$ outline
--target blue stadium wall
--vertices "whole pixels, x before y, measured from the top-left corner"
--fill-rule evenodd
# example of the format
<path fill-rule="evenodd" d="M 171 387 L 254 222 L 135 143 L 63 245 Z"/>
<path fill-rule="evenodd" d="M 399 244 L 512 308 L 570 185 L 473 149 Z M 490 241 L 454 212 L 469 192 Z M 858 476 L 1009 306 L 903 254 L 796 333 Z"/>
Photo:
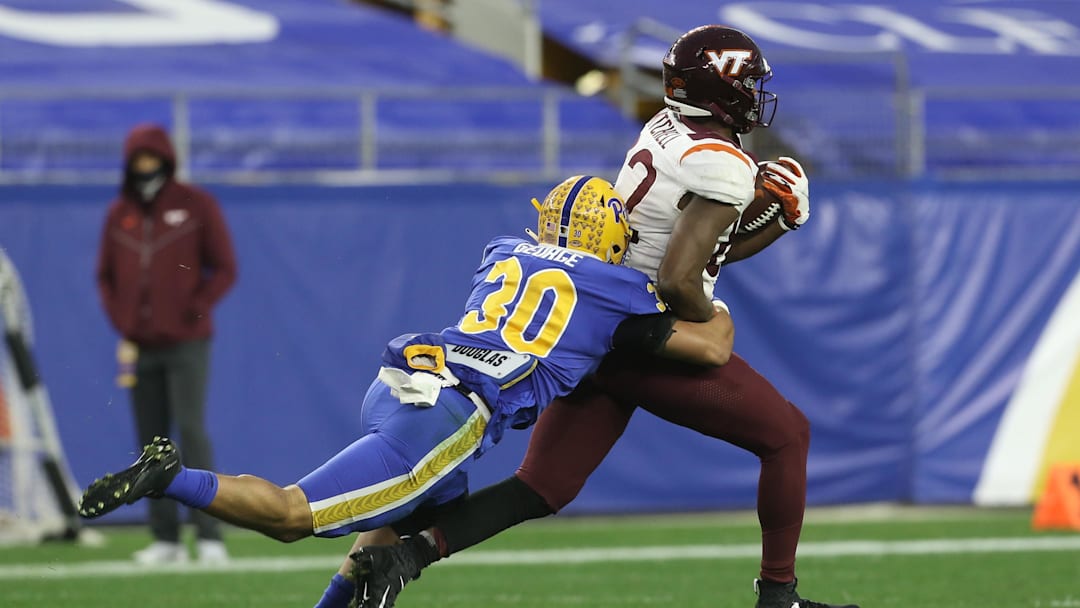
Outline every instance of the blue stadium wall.
<path fill-rule="evenodd" d="M 718 288 L 737 321 L 736 349 L 808 414 L 813 426 L 808 499 L 813 504 L 883 501 L 967 504 L 986 480 L 989 457 L 1016 461 L 996 445 L 1033 351 L 1048 339 L 1052 318 L 1080 319 L 1063 308 L 1080 271 L 1080 205 L 1073 184 L 835 183 L 815 182 L 813 221 L 754 258 L 724 270 Z M 255 473 L 282 484 L 291 483 L 354 439 L 360 400 L 376 371 L 383 343 L 401 332 L 439 329 L 455 322 L 484 243 L 495 234 L 518 234 L 535 220 L 528 198 L 542 195 L 548 185 L 456 185 L 403 187 L 213 187 L 231 225 L 240 266 L 239 282 L 218 309 L 208 416 L 220 471 Z M 38 357 L 75 475 L 81 484 L 130 461 L 136 449 L 127 395 L 115 386 L 114 335 L 99 307 L 93 279 L 96 250 L 111 187 L 0 187 L 0 244 L 21 271 L 34 312 Z M 626 435 L 571 508 L 575 512 L 670 511 L 753 507 L 757 475 L 756 460 L 745 452 L 638 412 Z M 1049 431 L 1032 442 L 1051 443 L 1054 427 L 1076 419 L 1077 346 L 1066 342 L 1060 402 L 1046 407 Z M 511 474 L 523 453 L 528 433 L 515 432 L 476 468 L 475 488 Z M 144 511 L 136 506 L 111 515 L 113 521 L 139 519 Z M 1046 466 L 1041 446 L 1033 468 Z"/>

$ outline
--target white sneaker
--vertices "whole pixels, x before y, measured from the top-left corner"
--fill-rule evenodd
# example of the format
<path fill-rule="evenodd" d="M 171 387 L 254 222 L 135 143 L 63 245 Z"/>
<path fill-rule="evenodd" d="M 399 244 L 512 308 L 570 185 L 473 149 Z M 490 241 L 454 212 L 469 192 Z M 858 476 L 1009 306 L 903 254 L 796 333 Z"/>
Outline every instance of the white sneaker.
<path fill-rule="evenodd" d="M 180 564 L 187 563 L 189 558 L 186 547 L 179 543 L 159 541 L 155 541 L 143 549 L 135 552 L 133 555 L 135 562 L 144 565 L 153 565 Z"/>
<path fill-rule="evenodd" d="M 203 564 L 220 564 L 228 562 L 229 558 L 225 545 L 222 541 L 214 540 L 198 540 L 196 545 L 198 561 Z"/>

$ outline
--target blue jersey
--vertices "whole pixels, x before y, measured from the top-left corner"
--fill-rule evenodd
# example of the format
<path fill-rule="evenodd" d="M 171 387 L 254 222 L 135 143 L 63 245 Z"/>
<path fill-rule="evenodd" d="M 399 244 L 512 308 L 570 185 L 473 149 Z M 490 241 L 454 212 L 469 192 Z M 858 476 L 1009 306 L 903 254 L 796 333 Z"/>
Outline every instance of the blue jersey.
<path fill-rule="evenodd" d="M 628 267 L 612 265 L 584 254 L 556 246 L 536 244 L 519 238 L 499 237 L 489 243 L 474 278 L 465 313 L 457 325 L 441 332 L 446 342 L 447 360 L 453 368 L 464 364 L 494 379 L 500 388 L 494 402 L 490 391 L 483 391 L 493 411 L 485 434 L 484 449 L 498 441 L 507 427 L 522 428 L 532 424 L 546 404 L 571 391 L 593 369 L 610 349 L 615 328 L 629 316 L 662 312 L 665 308 L 648 276 Z"/>
<path fill-rule="evenodd" d="M 406 334 L 391 341 L 383 352 L 383 369 L 365 396 L 360 415 L 362 437 L 298 482 L 309 502 L 316 535 L 337 536 L 356 531 L 373 529 L 398 521 L 422 505 L 441 505 L 467 492 L 469 467 L 475 458 L 499 441 L 506 428 L 531 426 L 545 405 L 570 391 L 597 365 L 610 348 L 617 325 L 630 316 L 665 310 L 647 276 L 629 267 L 615 266 L 572 250 L 505 237 L 491 241 L 475 276 L 464 314 L 456 325 L 437 334 Z M 461 391 L 442 383 L 456 381 L 470 391 Z M 444 363 L 454 377 L 442 376 Z"/>

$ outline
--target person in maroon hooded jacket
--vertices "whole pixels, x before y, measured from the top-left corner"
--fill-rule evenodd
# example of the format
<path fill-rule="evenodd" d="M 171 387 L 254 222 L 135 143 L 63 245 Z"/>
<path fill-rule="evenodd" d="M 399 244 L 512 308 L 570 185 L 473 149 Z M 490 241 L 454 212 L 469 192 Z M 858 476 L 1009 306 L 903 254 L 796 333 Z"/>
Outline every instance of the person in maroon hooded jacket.
<path fill-rule="evenodd" d="M 131 366 L 129 373 L 120 375 L 121 384 L 129 386 L 139 443 L 146 446 L 157 436 L 170 436 L 173 425 L 178 430 L 186 467 L 212 469 L 212 452 L 204 421 L 213 308 L 236 280 L 236 263 L 228 229 L 215 198 L 203 190 L 176 180 L 176 155 L 166 130 L 156 125 L 138 125 L 129 133 L 124 146 L 124 176 L 120 193 L 109 208 L 102 235 L 97 268 L 97 282 L 104 310 L 122 338 L 117 352 L 121 365 Z M 150 526 L 155 542 L 134 555 L 137 562 L 155 564 L 187 561 L 188 555 L 180 539 L 180 522 L 174 501 L 150 501 Z M 217 520 L 196 511 L 191 514 L 197 529 L 199 561 L 225 561 L 227 555 Z"/>

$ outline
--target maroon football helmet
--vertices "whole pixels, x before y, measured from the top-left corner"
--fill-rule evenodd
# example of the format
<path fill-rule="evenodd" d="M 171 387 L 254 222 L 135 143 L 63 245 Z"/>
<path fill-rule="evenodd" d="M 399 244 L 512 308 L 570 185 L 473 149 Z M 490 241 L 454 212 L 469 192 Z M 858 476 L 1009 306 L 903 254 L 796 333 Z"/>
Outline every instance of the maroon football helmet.
<path fill-rule="evenodd" d="M 747 133 L 756 127 L 768 127 L 776 110 L 777 95 L 763 89 L 764 83 L 771 78 L 772 72 L 756 43 L 746 34 L 733 28 L 716 25 L 707 25 L 691 30 L 680 37 L 672 46 L 662 62 L 666 104 L 677 113 L 692 118 L 713 117 L 729 125 L 739 134 Z"/>

